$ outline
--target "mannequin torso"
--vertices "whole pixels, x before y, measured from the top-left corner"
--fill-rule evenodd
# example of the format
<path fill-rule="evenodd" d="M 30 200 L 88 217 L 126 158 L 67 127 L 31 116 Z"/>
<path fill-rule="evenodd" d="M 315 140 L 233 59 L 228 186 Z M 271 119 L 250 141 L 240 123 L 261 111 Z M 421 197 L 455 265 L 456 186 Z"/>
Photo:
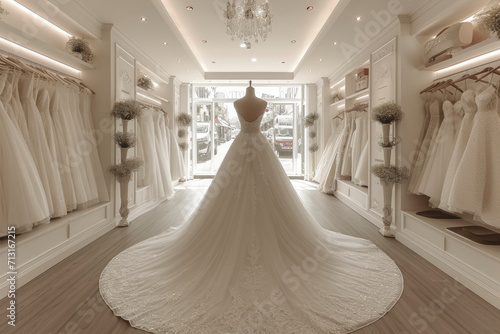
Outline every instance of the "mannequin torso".
<path fill-rule="evenodd" d="M 266 101 L 256 97 L 254 88 L 250 86 L 246 90 L 246 94 L 243 98 L 239 99 L 234 102 L 234 106 L 237 112 L 248 122 L 252 122 L 256 120 L 260 115 L 264 113 L 267 105 Z"/>

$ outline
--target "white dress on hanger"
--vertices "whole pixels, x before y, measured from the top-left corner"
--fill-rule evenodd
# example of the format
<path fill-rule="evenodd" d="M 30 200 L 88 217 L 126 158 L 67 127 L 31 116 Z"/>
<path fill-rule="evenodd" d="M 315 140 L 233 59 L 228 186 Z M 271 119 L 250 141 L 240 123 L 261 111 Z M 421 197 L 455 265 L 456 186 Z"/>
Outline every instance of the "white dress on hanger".
<path fill-rule="evenodd" d="M 358 183 L 356 177 L 356 173 L 359 166 L 362 153 L 368 139 L 368 130 L 367 123 L 368 125 L 367 113 L 365 112 L 360 115 L 360 116 L 356 118 L 355 129 L 355 135 L 353 139 L 352 146 L 352 168 L 351 172 L 352 176 L 352 180 L 354 183 Z"/>
<path fill-rule="evenodd" d="M 40 224 L 49 222 L 49 210 L 44 189 L 35 164 L 30 151 L 22 135 L 11 119 L 4 107 L 3 103 L 0 102 L 0 181 L 1 186 L 0 191 L 0 199 L 3 212 L 0 213 L 0 236 L 7 232 L 7 226 L 16 226 L 16 233 L 24 233 L 31 230 L 33 226 Z M 0 73 L 0 93 L 4 89 L 8 73 Z"/>
<path fill-rule="evenodd" d="M 427 131 L 420 145 L 420 149 L 414 165 L 413 170 L 409 184 L 409 190 L 414 193 L 418 193 L 418 189 L 420 185 L 420 181 L 423 173 L 424 172 L 427 159 L 431 151 L 432 147 L 431 145 L 433 136 L 436 135 L 440 125 L 440 111 L 441 105 L 443 101 L 438 95 L 434 94 L 434 96 L 431 102 L 429 102 L 429 122 L 427 127 Z"/>
<path fill-rule="evenodd" d="M 461 101 L 456 102 L 454 106 L 450 101 L 444 101 L 443 106 L 444 118 L 435 139 L 435 143 L 430 154 L 428 165 L 424 172 L 419 189 L 419 193 L 424 194 L 430 197 L 429 203 L 433 207 L 437 207 L 440 202 L 443 184 L 451 157 L 455 146 L 455 141 L 460 125 L 463 113 L 463 107 Z"/>
<path fill-rule="evenodd" d="M 344 155 L 341 170 L 341 174 L 344 179 L 350 180 L 352 176 L 352 144 L 355 136 L 356 130 L 356 120 L 358 116 L 358 113 L 353 111 L 349 113 L 350 121 L 349 134 L 346 143 Z"/>
<path fill-rule="evenodd" d="M 443 187 L 440 200 L 439 208 L 449 211 L 455 212 L 458 210 L 449 206 L 450 191 L 455 178 L 458 166 L 462 158 L 472 130 L 474 117 L 477 111 L 477 106 L 475 102 L 475 91 L 471 89 L 464 91 L 461 98 L 462 104 L 465 114 L 462 120 L 453 151 L 444 181 Z"/>
<path fill-rule="evenodd" d="M 492 85 L 475 97 L 478 111 L 474 118 L 473 125 L 469 139 L 456 173 L 450 192 L 449 205 L 462 211 L 475 214 L 475 218 L 495 227 L 500 227 L 500 167 L 500 118 L 497 112 L 498 99 L 496 90 Z"/>
<path fill-rule="evenodd" d="M 163 113 L 158 111 L 153 113 L 154 126 L 155 130 L 156 144 L 156 148 L 158 156 L 158 160 L 160 165 L 160 172 L 161 176 L 160 183 L 160 197 L 168 199 L 172 198 L 174 196 L 174 192 L 171 174 L 170 169 L 170 161 L 168 149 L 169 149 L 167 139 L 165 127 L 164 122 Z"/>
<path fill-rule="evenodd" d="M 149 186 L 151 198 L 155 200 L 160 197 L 159 189 L 158 188 L 161 184 L 160 179 L 161 181 L 160 166 L 158 156 L 158 150 L 156 146 L 155 130 L 153 116 L 154 110 L 150 109 L 144 109 L 138 121 L 139 128 L 138 131 L 138 141 L 141 148 L 142 156 L 145 161 L 138 174 L 138 185 L 142 187 Z"/>
<path fill-rule="evenodd" d="M 11 118 L 11 119 L 14 124 L 19 130 L 26 142 L 29 143 L 29 135 L 25 112 L 24 111 L 20 103 L 18 96 L 18 88 L 19 80 L 21 73 L 16 71 L 11 71 L 8 75 L 5 87 L 0 97 L 2 100 L 4 107 Z"/>
<path fill-rule="evenodd" d="M 345 125 L 345 120 L 336 118 L 333 124 L 332 134 L 329 139 L 317 167 L 313 181 L 317 182 L 319 190 L 325 193 L 333 193 L 335 185 L 334 184 L 335 168 L 336 166 L 335 161 L 337 157 L 341 134 L 343 133 Z"/>
<path fill-rule="evenodd" d="M 271 333 L 275 334 L 338 333 L 352 332 L 379 319 L 398 301 L 403 288 L 402 275 L 393 261 L 370 241 L 325 230 L 307 211 L 264 135 L 259 131 L 262 115 L 252 122 L 247 122 L 240 116 L 241 130 L 228 151 L 215 178 L 204 197 L 189 220 L 177 228 L 144 241 L 120 253 L 105 268 L 100 278 L 100 293 L 115 314 L 129 321 L 132 326 L 154 333 L 198 334 L 203 333 Z"/>
<path fill-rule="evenodd" d="M 178 180 L 184 176 L 185 167 L 184 162 L 181 151 L 178 145 L 178 142 L 174 133 L 167 125 L 166 128 L 167 134 L 169 138 L 170 165 L 171 168 L 172 180 Z"/>
<path fill-rule="evenodd" d="M 64 197 L 60 175 L 52 159 L 52 155 L 49 149 L 44 126 L 40 113 L 35 103 L 34 90 L 34 76 L 23 76 L 19 82 L 19 88 L 21 104 L 25 114 L 31 141 L 28 144 L 33 158 L 37 167 L 38 172 L 44 188 L 51 218 L 56 217 L 61 217 L 67 213 L 65 206 Z"/>
<path fill-rule="evenodd" d="M 59 88 L 59 84 L 51 83 L 48 87 L 50 95 L 50 111 L 54 126 L 57 158 L 57 165 L 60 174 L 66 206 L 68 212 L 76 210 L 77 206 L 77 198 L 71 165 L 70 163 L 69 150 L 69 145 L 67 133 L 68 130 L 66 125 L 63 108 L 61 100 L 61 91 Z"/>

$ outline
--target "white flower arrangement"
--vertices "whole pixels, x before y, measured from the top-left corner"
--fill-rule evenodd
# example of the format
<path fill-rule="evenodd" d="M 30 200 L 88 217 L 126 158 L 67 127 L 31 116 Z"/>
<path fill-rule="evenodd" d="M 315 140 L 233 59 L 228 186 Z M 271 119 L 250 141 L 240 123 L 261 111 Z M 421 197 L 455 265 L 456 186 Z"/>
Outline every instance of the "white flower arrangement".
<path fill-rule="evenodd" d="M 0 0 L 0 15 L 4 15 L 2 14 L 8 15 L 9 13 L 8 11 L 4 9 L 2 4 Z"/>
<path fill-rule="evenodd" d="M 308 149 L 311 153 L 317 152 L 319 149 L 319 148 L 318 144 L 314 143 L 315 144 L 311 144 Z"/>
<path fill-rule="evenodd" d="M 313 113 L 309 113 L 306 117 L 305 126 L 308 127 L 313 126 L 315 121 L 319 119 L 319 114 L 316 112 L 311 112 Z"/>
<path fill-rule="evenodd" d="M 66 50 L 71 53 L 81 55 L 82 62 L 83 61 L 89 63 L 93 62 L 94 58 L 94 55 L 92 51 L 89 43 L 86 39 L 73 36 L 71 37 L 70 37 L 66 44 Z"/>
<path fill-rule="evenodd" d="M 111 114 L 114 116 L 123 120 L 131 120 L 141 115 L 142 111 L 142 105 L 138 102 L 133 99 L 128 99 L 121 101 L 115 102 Z"/>
<path fill-rule="evenodd" d="M 401 120 L 403 117 L 403 113 L 400 106 L 396 103 L 392 102 L 386 102 L 374 108 L 372 115 L 372 119 L 383 124 L 389 124 Z"/>
<path fill-rule="evenodd" d="M 473 22 L 476 23 L 478 29 L 484 32 L 492 34 L 496 34 L 498 39 L 500 39 L 500 3 L 491 7 L 486 8 L 474 16 Z"/>
<path fill-rule="evenodd" d="M 409 171 L 406 167 L 386 166 L 379 164 L 372 166 L 371 171 L 372 173 L 383 181 L 394 184 L 394 183 L 399 184 L 403 183 L 407 181 L 409 177 Z"/>
<path fill-rule="evenodd" d="M 180 113 L 177 117 L 176 119 L 179 126 L 185 126 L 187 127 L 191 125 L 192 123 L 192 116 L 187 113 Z"/>
<path fill-rule="evenodd" d="M 137 86 L 143 89 L 153 91 L 154 89 L 154 85 L 152 79 L 145 75 L 143 75 L 138 79 L 137 84 Z"/>
<path fill-rule="evenodd" d="M 119 164 L 110 166 L 107 170 L 116 177 L 121 183 L 121 181 L 129 179 L 132 173 L 136 171 L 142 166 L 143 162 L 141 159 L 137 158 L 131 158 Z"/>
<path fill-rule="evenodd" d="M 179 129 L 177 135 L 178 133 L 178 137 L 180 138 L 183 138 L 187 136 L 187 131 L 184 129 Z"/>
<path fill-rule="evenodd" d="M 136 135 L 132 133 L 128 132 L 125 133 L 121 132 L 116 132 L 114 136 L 115 143 L 121 148 L 131 148 L 135 146 L 136 142 Z"/>

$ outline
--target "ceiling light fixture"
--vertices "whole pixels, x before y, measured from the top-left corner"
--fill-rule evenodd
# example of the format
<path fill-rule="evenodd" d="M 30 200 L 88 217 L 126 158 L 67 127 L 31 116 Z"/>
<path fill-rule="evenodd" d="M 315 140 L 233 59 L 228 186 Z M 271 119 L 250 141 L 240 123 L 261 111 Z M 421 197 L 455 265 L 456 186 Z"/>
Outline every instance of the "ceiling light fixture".
<path fill-rule="evenodd" d="M 142 16 L 140 20 L 143 22 L 146 22 L 147 20 L 147 18 L 143 17 Z"/>
<path fill-rule="evenodd" d="M 192 11 L 195 9 L 191 6 L 186 6 L 186 8 L 188 11 Z"/>
<path fill-rule="evenodd" d="M 257 59 L 256 58 L 252 58 L 251 61 L 253 62 L 257 62 Z"/>
<path fill-rule="evenodd" d="M 292 45 L 293 44 L 296 43 L 296 40 L 291 40 Z"/>
<path fill-rule="evenodd" d="M 361 17 L 357 17 L 356 19 L 357 21 L 361 21 Z"/>
<path fill-rule="evenodd" d="M 240 46 L 241 48 L 245 48 L 246 47 L 246 43 L 241 43 Z"/>
<path fill-rule="evenodd" d="M 202 40 L 202 43 L 207 43 L 207 40 Z"/>
<path fill-rule="evenodd" d="M 335 42 L 332 44 L 336 46 L 337 44 L 337 42 Z"/>
<path fill-rule="evenodd" d="M 313 6 L 308 6 L 306 9 L 309 11 L 313 10 Z"/>
<path fill-rule="evenodd" d="M 227 0 L 226 8 L 223 12 L 226 28 L 226 33 L 231 36 L 232 41 L 235 37 L 241 40 L 249 41 L 253 39 L 256 43 L 260 39 L 264 42 L 267 38 L 268 33 L 272 31 L 271 27 L 272 15 L 270 14 L 268 0 L 261 4 L 257 4 L 255 0 Z"/>
<path fill-rule="evenodd" d="M 168 43 L 167 42 L 163 42 L 163 45 L 167 45 Z"/>

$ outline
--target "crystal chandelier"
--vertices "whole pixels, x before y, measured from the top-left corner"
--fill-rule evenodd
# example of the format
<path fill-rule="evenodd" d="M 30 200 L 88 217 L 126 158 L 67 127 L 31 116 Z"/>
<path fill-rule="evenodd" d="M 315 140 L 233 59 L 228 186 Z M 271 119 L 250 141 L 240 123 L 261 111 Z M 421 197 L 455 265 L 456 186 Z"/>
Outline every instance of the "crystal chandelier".
<path fill-rule="evenodd" d="M 232 38 L 233 41 L 235 37 L 247 43 L 252 39 L 256 42 L 260 40 L 265 41 L 269 32 L 271 32 L 271 24 L 272 16 L 269 11 L 269 5 L 267 0 L 265 3 L 257 4 L 255 0 L 227 0 L 226 9 L 224 11 L 224 15 L 226 27 L 226 31 Z"/>

